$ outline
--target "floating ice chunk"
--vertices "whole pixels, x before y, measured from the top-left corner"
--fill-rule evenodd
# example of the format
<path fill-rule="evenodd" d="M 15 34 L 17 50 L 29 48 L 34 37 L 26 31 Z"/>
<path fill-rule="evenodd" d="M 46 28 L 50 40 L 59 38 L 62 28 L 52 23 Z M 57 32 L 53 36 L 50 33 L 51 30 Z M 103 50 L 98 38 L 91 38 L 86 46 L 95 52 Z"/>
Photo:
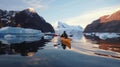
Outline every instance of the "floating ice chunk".
<path fill-rule="evenodd" d="M 43 37 L 45 38 L 43 39 L 50 40 L 54 37 L 52 36 L 47 35 Z"/>
<path fill-rule="evenodd" d="M 16 43 L 20 43 L 25 41 L 26 42 L 37 41 L 41 39 L 44 35 L 40 30 L 30 29 L 23 28 L 13 27 L 4 27 L 0 29 L 0 41 L 5 44 L 11 44 Z"/>
<path fill-rule="evenodd" d="M 108 34 L 107 33 L 103 33 L 102 35 L 102 32 L 99 36 L 99 38 L 104 40 L 108 38 Z"/>
<path fill-rule="evenodd" d="M 35 36 L 42 37 L 44 35 L 40 30 L 30 29 L 25 28 L 11 27 L 4 27 L 0 29 L 0 36 L 4 36 L 5 38 L 10 37 L 14 36 L 12 35 L 17 36 L 29 36 L 27 37 L 31 36 Z M 9 34 L 9 35 L 8 36 L 8 34 Z"/>
<path fill-rule="evenodd" d="M 117 34 L 119 33 L 84 33 L 85 35 L 92 36 L 94 35 L 100 38 L 101 39 L 105 40 L 109 38 L 116 38 L 120 37 L 120 35 Z"/>
<path fill-rule="evenodd" d="M 91 36 L 93 34 L 91 33 L 83 33 L 86 35 Z"/>
<path fill-rule="evenodd" d="M 99 45 L 93 45 L 93 48 L 99 48 Z"/>
<path fill-rule="evenodd" d="M 101 33 L 100 35 L 99 33 L 99 38 L 104 40 L 110 38 L 115 38 L 120 37 L 117 33 Z"/>

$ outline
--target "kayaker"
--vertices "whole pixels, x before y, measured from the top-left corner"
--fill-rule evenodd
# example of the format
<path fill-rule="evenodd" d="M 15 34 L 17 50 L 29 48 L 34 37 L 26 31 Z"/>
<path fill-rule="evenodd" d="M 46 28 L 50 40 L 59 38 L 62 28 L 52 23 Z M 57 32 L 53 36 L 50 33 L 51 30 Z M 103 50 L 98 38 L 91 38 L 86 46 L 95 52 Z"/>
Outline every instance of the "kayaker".
<path fill-rule="evenodd" d="M 68 38 L 68 36 L 65 30 L 62 35 L 61 36 L 61 37 Z"/>

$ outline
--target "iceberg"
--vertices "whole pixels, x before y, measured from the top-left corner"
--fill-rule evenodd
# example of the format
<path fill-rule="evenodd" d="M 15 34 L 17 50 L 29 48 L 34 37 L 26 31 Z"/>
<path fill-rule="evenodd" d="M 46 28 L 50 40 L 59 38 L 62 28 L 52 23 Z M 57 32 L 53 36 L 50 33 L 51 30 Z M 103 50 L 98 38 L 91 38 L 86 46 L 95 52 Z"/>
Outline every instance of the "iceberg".
<path fill-rule="evenodd" d="M 29 37 L 34 37 L 32 36 L 41 37 L 45 35 L 39 30 L 33 29 L 24 28 L 14 27 L 4 27 L 0 29 L 0 37 L 9 38 L 22 37 L 20 36 L 24 37 L 22 36 Z"/>
<path fill-rule="evenodd" d="M 120 35 L 119 35 L 116 33 L 103 33 L 99 35 L 99 38 L 105 40 L 109 38 L 116 38 L 120 37 Z"/>
<path fill-rule="evenodd" d="M 120 37 L 119 33 L 84 33 L 84 35 L 89 36 L 94 36 L 92 37 L 96 36 L 103 40 L 114 38 L 116 38 Z"/>
<path fill-rule="evenodd" d="M 54 37 L 53 36 L 45 35 L 44 38 L 46 40 L 50 40 Z"/>
<path fill-rule="evenodd" d="M 4 27 L 0 29 L 0 41 L 4 44 L 12 44 L 26 42 L 31 42 L 40 40 L 44 35 L 40 30 L 30 29 L 26 28 L 12 27 Z"/>
<path fill-rule="evenodd" d="M 69 25 L 65 23 L 59 22 L 58 22 L 54 24 L 55 33 L 58 35 L 60 35 L 64 32 L 62 31 L 66 31 L 66 32 L 69 36 L 76 37 L 80 37 L 81 39 L 82 36 L 83 28 L 79 26 L 75 26 Z"/>

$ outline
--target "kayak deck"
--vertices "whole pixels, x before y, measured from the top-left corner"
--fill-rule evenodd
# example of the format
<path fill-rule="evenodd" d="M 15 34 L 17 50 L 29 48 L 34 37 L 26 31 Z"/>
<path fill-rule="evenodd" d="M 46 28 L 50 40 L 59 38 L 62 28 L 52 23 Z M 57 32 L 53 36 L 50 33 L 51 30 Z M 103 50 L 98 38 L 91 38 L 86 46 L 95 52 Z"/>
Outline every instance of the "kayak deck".
<path fill-rule="evenodd" d="M 61 37 L 61 41 L 63 45 L 64 44 L 66 46 L 71 49 L 71 40 L 72 39 L 68 38 Z"/>

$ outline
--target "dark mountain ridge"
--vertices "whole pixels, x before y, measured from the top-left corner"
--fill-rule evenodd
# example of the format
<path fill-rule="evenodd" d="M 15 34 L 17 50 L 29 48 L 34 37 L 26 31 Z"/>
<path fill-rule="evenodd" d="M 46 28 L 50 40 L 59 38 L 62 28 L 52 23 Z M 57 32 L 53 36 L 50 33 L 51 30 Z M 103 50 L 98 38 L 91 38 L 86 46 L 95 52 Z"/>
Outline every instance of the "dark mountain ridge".
<path fill-rule="evenodd" d="M 102 33 L 106 32 L 113 33 L 120 33 L 120 11 L 118 11 L 110 15 L 107 15 L 103 16 L 96 20 L 91 23 L 92 24 L 87 25 L 84 31 L 84 33 L 98 32 Z"/>
<path fill-rule="evenodd" d="M 40 30 L 43 32 L 49 32 L 54 33 L 54 29 L 51 24 L 50 24 L 45 21 L 43 17 L 39 16 L 33 9 L 29 8 L 30 9 L 26 9 L 21 11 L 13 11 L 1 10 L 0 8 L 0 27 L 7 27 L 5 26 L 17 27 L 28 28 Z"/>

